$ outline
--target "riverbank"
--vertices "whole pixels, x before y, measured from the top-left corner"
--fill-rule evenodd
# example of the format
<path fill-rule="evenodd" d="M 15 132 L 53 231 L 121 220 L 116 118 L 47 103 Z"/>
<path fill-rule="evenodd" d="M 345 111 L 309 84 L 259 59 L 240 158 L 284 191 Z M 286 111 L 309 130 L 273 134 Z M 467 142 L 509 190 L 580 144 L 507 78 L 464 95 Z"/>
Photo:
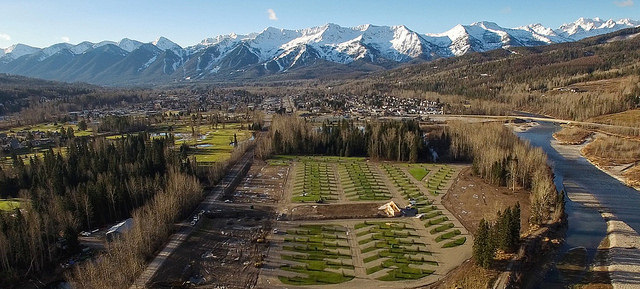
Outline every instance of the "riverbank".
<path fill-rule="evenodd" d="M 568 156 L 575 159 L 582 157 L 598 169 L 616 179 L 622 183 L 640 192 L 640 184 L 637 184 L 634 180 L 630 179 L 626 173 L 630 170 L 634 169 L 634 164 L 626 164 L 604 165 L 593 157 L 585 153 L 584 148 L 599 137 L 604 137 L 605 135 L 601 133 L 595 133 L 588 137 L 580 144 L 565 144 L 560 140 L 557 139 L 556 134 L 554 134 L 554 140 L 552 140 L 551 146 L 564 156 Z"/>
<path fill-rule="evenodd" d="M 613 208 L 609 208 L 601 204 L 593 195 L 587 194 L 581 194 L 581 198 L 587 198 L 589 199 L 573 200 L 598 210 L 606 221 L 607 232 L 606 238 L 609 242 L 603 242 L 601 249 L 607 251 L 607 256 L 603 265 L 607 270 L 611 280 L 611 284 L 614 289 L 621 288 L 636 288 L 640 287 L 640 235 L 634 229 L 611 212 Z M 600 166 L 582 155 L 582 150 L 587 144 L 577 145 L 562 145 L 556 140 L 552 140 L 551 145 L 559 154 L 568 159 L 576 159 L 583 158 L 603 172 L 616 179 L 624 184 L 625 181 L 619 168 L 615 169 Z"/>

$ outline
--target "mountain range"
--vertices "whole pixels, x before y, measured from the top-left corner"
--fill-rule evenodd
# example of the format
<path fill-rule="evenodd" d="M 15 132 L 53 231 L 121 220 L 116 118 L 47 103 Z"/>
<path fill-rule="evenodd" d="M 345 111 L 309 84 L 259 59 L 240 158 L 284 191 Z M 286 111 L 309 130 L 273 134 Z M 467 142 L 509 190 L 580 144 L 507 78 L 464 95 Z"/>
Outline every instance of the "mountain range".
<path fill-rule="evenodd" d="M 610 20 L 580 18 L 576 21 L 553 29 L 536 24 L 513 28 L 504 28 L 492 22 L 477 22 L 470 25 L 458 25 L 443 33 L 433 34 L 420 34 L 404 26 L 385 26 L 363 25 L 355 27 L 343 27 L 331 23 L 321 26 L 297 30 L 291 30 L 269 27 L 261 32 L 245 35 L 229 34 L 205 39 L 193 46 L 183 47 L 162 36 L 149 44 L 126 38 L 118 42 L 106 41 L 97 43 L 83 42 L 78 44 L 60 43 L 41 49 L 22 44 L 17 44 L 5 49 L 0 49 L 0 73 L 6 73 L 67 82 L 83 82 L 105 85 L 148 85 L 157 83 L 258 78 L 265 76 L 297 72 L 297 77 L 314 77 L 318 72 L 313 69 L 322 66 L 323 73 L 377 70 L 394 67 L 403 63 L 424 61 L 498 49 L 508 49 L 512 47 L 536 46 L 575 41 L 628 28 L 640 26 L 640 22 L 628 19 Z"/>

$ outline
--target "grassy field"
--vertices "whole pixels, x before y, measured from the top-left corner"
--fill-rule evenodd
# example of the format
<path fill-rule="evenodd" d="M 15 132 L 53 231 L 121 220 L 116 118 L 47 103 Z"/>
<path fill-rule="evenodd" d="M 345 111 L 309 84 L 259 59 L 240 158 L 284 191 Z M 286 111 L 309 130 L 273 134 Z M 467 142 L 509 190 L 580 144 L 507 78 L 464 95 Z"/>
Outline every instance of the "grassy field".
<path fill-rule="evenodd" d="M 599 116 L 592 118 L 588 119 L 587 121 L 606 124 L 625 126 L 640 128 L 640 109 L 636 109 L 634 110 L 630 110 L 618 113 Z"/>
<path fill-rule="evenodd" d="M 383 281 L 416 280 L 433 274 L 438 263 L 434 261 L 425 244 L 420 240 L 420 236 L 416 233 L 416 229 L 406 223 L 398 222 L 366 222 L 355 225 L 356 235 L 362 252 L 367 274 L 370 275 L 383 270 L 383 274 L 376 278 Z"/>
<path fill-rule="evenodd" d="M 41 147 L 39 148 L 32 148 L 31 150 L 25 149 L 20 151 L 16 153 L 17 157 L 21 158 L 25 164 L 29 164 L 31 158 L 36 156 L 40 158 L 44 157 L 44 153 L 50 149 L 52 149 L 54 153 L 60 153 L 64 156 L 66 155 L 67 147 L 54 147 L 50 148 L 46 147 Z M 13 159 L 9 156 L 5 156 L 2 160 L 1 164 L 11 166 L 13 163 Z"/>
<path fill-rule="evenodd" d="M 358 201 L 389 200 L 391 196 L 378 173 L 373 170 L 369 164 L 355 161 L 357 162 L 343 162 L 338 165 L 338 170 L 340 177 L 340 181 L 344 191 L 345 195 L 349 200 Z"/>
<path fill-rule="evenodd" d="M 197 129 L 192 130 L 191 126 L 187 125 L 175 125 L 170 128 L 167 125 L 155 126 L 151 129 L 155 136 L 171 133 L 174 135 L 176 147 L 185 144 L 190 146 L 188 154 L 195 157 L 197 162 L 201 165 L 206 165 L 223 160 L 229 157 L 234 147 L 230 144 L 234 139 L 234 133 L 239 143 L 252 137 L 251 131 L 245 129 L 241 129 L 241 124 L 237 123 L 230 124 L 226 124 L 224 129 L 220 124 L 217 128 L 212 128 L 208 126 L 201 126 Z"/>
<path fill-rule="evenodd" d="M 285 238 L 284 252 L 289 252 L 281 254 L 281 259 L 294 263 L 281 266 L 280 270 L 297 273 L 295 276 L 287 276 L 281 275 L 277 277 L 285 284 L 298 285 L 308 285 L 335 284 L 345 282 L 353 279 L 354 269 L 346 234 L 346 228 L 341 226 L 325 225 L 301 225 L 296 228 L 287 230 Z"/>
<path fill-rule="evenodd" d="M 21 200 L 19 199 L 0 199 L 0 211 L 10 211 L 20 208 Z"/>
<path fill-rule="evenodd" d="M 68 123 L 44 123 L 42 124 L 27 126 L 16 127 L 8 130 L 0 131 L 1 133 L 5 133 L 10 136 L 16 132 L 23 131 L 31 131 L 54 132 L 59 132 L 63 126 L 66 130 L 69 128 L 73 128 L 74 132 L 74 135 L 78 137 L 87 136 L 93 135 L 93 130 L 89 127 L 84 131 L 80 131 L 76 124 Z"/>

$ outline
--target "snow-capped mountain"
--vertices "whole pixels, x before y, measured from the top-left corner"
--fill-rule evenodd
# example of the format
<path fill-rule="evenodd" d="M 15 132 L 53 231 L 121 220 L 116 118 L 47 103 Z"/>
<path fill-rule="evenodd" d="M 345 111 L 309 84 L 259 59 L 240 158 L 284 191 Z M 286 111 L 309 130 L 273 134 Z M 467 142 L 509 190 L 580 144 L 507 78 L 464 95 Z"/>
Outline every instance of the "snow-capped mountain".
<path fill-rule="evenodd" d="M 40 49 L 26 45 L 22 44 L 16 44 L 4 49 L 0 49 L 0 62 L 9 62 L 18 58 L 22 56 L 32 54 L 40 51 Z"/>
<path fill-rule="evenodd" d="M 0 72 L 64 81 L 82 81 L 100 84 L 137 84 L 153 82 L 195 80 L 200 79 L 234 77 L 241 75 L 252 77 L 288 72 L 299 68 L 320 65 L 327 67 L 344 66 L 351 70 L 365 67 L 370 70 L 392 67 L 397 64 L 415 60 L 429 60 L 497 49 L 524 46 L 535 46 L 574 41 L 627 28 L 640 26 L 640 22 L 628 19 L 608 20 L 579 18 L 576 22 L 563 25 L 557 29 L 548 28 L 540 24 L 535 24 L 513 28 L 504 28 L 493 22 L 478 22 L 468 25 L 458 25 L 442 33 L 420 34 L 402 25 L 394 26 L 377 26 L 368 24 L 355 27 L 343 27 L 331 23 L 321 26 L 296 30 L 281 29 L 269 27 L 260 32 L 246 35 L 229 34 L 204 39 L 198 44 L 184 48 L 163 36 L 149 44 L 126 38 L 118 42 L 106 41 L 97 43 L 83 42 L 78 44 L 60 43 L 41 49 L 19 44 L 0 50 Z"/>
<path fill-rule="evenodd" d="M 556 32 L 559 35 L 574 40 L 578 40 L 590 37 L 608 33 L 631 27 L 635 27 L 640 26 L 640 21 L 636 21 L 629 19 L 621 19 L 616 21 L 611 19 L 604 21 L 597 17 L 593 19 L 581 18 L 572 23 L 562 25 Z"/>

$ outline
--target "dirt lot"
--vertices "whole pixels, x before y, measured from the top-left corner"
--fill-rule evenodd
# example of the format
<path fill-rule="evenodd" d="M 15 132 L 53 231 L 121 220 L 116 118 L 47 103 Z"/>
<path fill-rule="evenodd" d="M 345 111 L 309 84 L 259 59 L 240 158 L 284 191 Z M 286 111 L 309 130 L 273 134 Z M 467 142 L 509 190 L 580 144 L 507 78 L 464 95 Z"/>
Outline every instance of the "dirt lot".
<path fill-rule="evenodd" d="M 387 202 L 380 202 L 378 203 L 357 203 L 343 204 L 321 205 L 322 204 L 314 205 L 301 205 L 293 207 L 289 212 L 290 212 L 286 219 L 289 220 L 315 220 L 338 219 L 349 219 L 370 218 L 385 217 L 378 208 Z"/>
<path fill-rule="evenodd" d="M 149 288 L 177 288 L 190 287 L 189 283 L 200 285 L 200 288 L 247 288 L 254 284 L 259 272 L 257 267 L 262 261 L 262 253 L 268 248 L 263 238 L 271 228 L 274 217 L 271 207 L 256 207 L 252 210 L 246 206 L 220 205 L 225 217 L 203 217 L 196 232 L 191 235 L 164 264 L 148 285 Z"/>
<path fill-rule="evenodd" d="M 225 195 L 223 199 L 228 200 L 234 203 L 276 203 L 282 198 L 284 190 L 284 185 L 290 170 L 290 166 L 275 166 L 267 165 L 265 162 L 256 160 L 248 172 L 247 175 L 235 190 Z"/>
<path fill-rule="evenodd" d="M 481 219 L 494 220 L 496 211 L 505 209 L 509 206 L 512 206 L 519 202 L 521 207 L 521 226 L 523 233 L 529 226 L 528 220 L 530 215 L 530 206 L 529 193 L 523 190 L 516 189 L 514 192 L 508 188 L 489 185 L 480 178 L 472 175 L 472 168 L 465 168 L 461 172 L 449 191 L 442 199 L 444 206 L 455 215 L 470 232 L 475 233 Z"/>

